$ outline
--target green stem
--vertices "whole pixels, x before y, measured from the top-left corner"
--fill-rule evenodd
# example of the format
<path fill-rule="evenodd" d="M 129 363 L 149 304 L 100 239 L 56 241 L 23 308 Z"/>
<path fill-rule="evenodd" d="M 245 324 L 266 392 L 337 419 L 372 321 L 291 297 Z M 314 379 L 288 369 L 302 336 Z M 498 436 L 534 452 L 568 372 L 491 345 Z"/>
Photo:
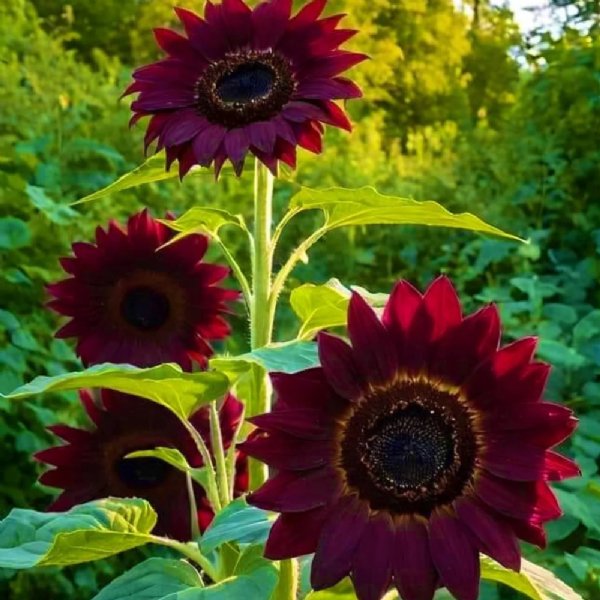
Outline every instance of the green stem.
<path fill-rule="evenodd" d="M 284 227 L 280 224 L 275 233 L 275 240 L 271 239 L 272 219 L 273 178 L 269 170 L 257 159 L 255 163 L 254 207 L 253 287 L 253 291 L 250 315 L 251 345 L 253 350 L 269 344 L 271 341 L 276 304 L 272 289 L 272 266 L 274 245 Z M 280 562 L 280 578 L 277 598 L 283 600 L 296 600 L 297 588 L 297 561 L 292 559 Z M 268 471 L 265 465 L 255 460 L 250 460 L 250 489 L 255 489 L 267 481 Z M 271 392 L 267 374 L 264 383 L 257 388 L 261 390 L 257 406 L 259 414 L 269 412 L 271 408 Z"/>
<path fill-rule="evenodd" d="M 279 242 L 284 230 L 287 225 L 295 216 L 301 212 L 301 209 L 298 208 L 289 210 L 285 213 L 280 222 L 276 225 L 272 239 L 272 247 L 274 251 Z"/>
<path fill-rule="evenodd" d="M 245 406 L 243 406 L 239 421 L 236 428 L 229 448 L 226 455 L 226 463 L 228 482 L 229 484 L 230 496 L 233 500 L 235 490 L 236 464 L 237 453 L 236 449 L 240 433 L 244 420 Z"/>
<path fill-rule="evenodd" d="M 218 413 L 215 400 L 210 403 L 209 410 L 210 425 L 211 445 L 215 459 L 216 471 L 216 481 L 219 495 L 222 507 L 225 507 L 231 500 L 229 489 L 223 442 Z"/>
<path fill-rule="evenodd" d="M 222 508 L 220 498 L 218 492 L 218 487 L 216 483 L 216 475 L 212 459 L 210 453 L 206 444 L 201 436 L 192 424 L 188 421 L 182 421 L 192 437 L 201 456 L 207 473 L 208 482 L 205 489 L 209 501 L 216 513 Z"/>
<path fill-rule="evenodd" d="M 199 538 L 200 534 L 198 519 L 198 514 L 192 478 L 189 472 L 186 472 L 186 485 L 187 489 L 190 508 L 190 518 L 191 534 L 192 540 L 196 540 Z"/>
<path fill-rule="evenodd" d="M 281 268 L 277 274 L 272 285 L 269 300 L 269 312 L 270 318 L 274 319 L 275 310 L 279 296 L 281 293 L 287 279 L 297 264 L 312 246 L 322 237 L 327 233 L 327 229 L 323 226 L 315 231 L 298 246 L 291 254 L 287 261 Z"/>
<path fill-rule="evenodd" d="M 271 288 L 272 254 L 271 239 L 272 217 L 273 177 L 267 168 L 257 159 L 255 165 L 254 200 L 254 247 L 252 268 L 253 272 L 253 291 L 251 309 L 251 342 L 252 350 L 266 345 L 271 341 L 272 327 L 272 322 L 269 322 L 267 309 Z"/>
<path fill-rule="evenodd" d="M 269 299 L 271 294 L 272 250 L 271 236 L 272 220 L 273 177 L 269 170 L 257 159 L 255 163 L 254 202 L 254 242 L 252 262 L 253 280 L 253 291 L 250 315 L 251 346 L 253 350 L 269 344 L 271 340 L 273 322 L 269 305 Z M 266 481 L 268 474 L 266 465 L 256 460 L 250 460 L 250 489 L 255 489 Z M 269 412 L 270 408 L 270 392 L 268 381 L 259 386 L 260 394 L 257 405 L 258 414 Z"/>
<path fill-rule="evenodd" d="M 293 559 L 289 560 L 284 560 L 280 561 L 279 579 L 277 586 L 271 600 L 296 600 L 298 584 L 299 570 L 297 561 Z"/>
<path fill-rule="evenodd" d="M 247 278 L 233 255 L 218 236 L 213 236 L 214 241 L 219 244 L 221 250 L 240 286 L 244 300 L 249 310 L 250 309 L 252 296 L 251 289 Z"/>
<path fill-rule="evenodd" d="M 203 556 L 199 549 L 197 544 L 192 542 L 187 543 L 183 542 L 179 542 L 175 540 L 158 536 L 152 536 L 152 541 L 157 544 L 169 547 L 179 552 L 187 558 L 199 565 L 204 572 L 214 581 L 218 581 L 218 574 L 214 566 L 207 558 Z"/>

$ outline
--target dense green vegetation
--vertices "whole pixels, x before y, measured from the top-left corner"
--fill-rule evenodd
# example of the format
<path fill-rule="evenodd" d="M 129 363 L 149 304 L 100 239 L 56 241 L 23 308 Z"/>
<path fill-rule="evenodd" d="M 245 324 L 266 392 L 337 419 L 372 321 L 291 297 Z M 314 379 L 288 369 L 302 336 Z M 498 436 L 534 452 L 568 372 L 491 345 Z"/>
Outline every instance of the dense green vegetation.
<path fill-rule="evenodd" d="M 329 131 L 322 157 L 303 155 L 297 173 L 286 173 L 276 195 L 279 208 L 298 183 L 315 187 L 375 185 L 382 192 L 438 201 L 453 211 L 469 211 L 531 242 L 524 246 L 447 230 L 367 228 L 333 232 L 311 252 L 310 261 L 296 270 L 290 287 L 308 280 L 323 283 L 333 274 L 344 283 L 356 281 L 371 291 L 387 292 L 399 276 L 423 286 L 442 271 L 454 280 L 469 310 L 486 302 L 498 302 L 504 320 L 506 340 L 532 334 L 540 336 L 539 356 L 555 365 L 547 395 L 577 411 L 581 425 L 565 453 L 577 458 L 585 476 L 557 486 L 566 516 L 549 527 L 549 548 L 542 552 L 529 548 L 527 552 L 590 600 L 600 599 L 600 287 L 596 284 L 600 275 L 600 22 L 594 0 L 556 0 L 553 26 L 523 36 L 508 10 L 486 0 L 465 0 L 460 12 L 451 0 L 333 0 L 331 10 L 341 7 L 361 33 L 353 43 L 373 59 L 355 70 L 366 99 L 349 106 L 357 126 L 351 137 Z M 44 309 L 44 285 L 60 276 L 57 258 L 68 252 L 71 241 L 89 238 L 97 224 L 104 224 L 107 215 L 121 220 L 142 206 L 179 212 L 197 202 L 219 206 L 220 196 L 210 172 L 192 177 L 183 185 L 173 181 L 125 191 L 107 200 L 72 207 L 68 204 L 110 182 L 142 161 L 142 125 L 128 131 L 128 102 L 117 100 L 129 79 L 131 67 L 156 57 L 150 27 L 173 22 L 170 3 L 136 0 L 5 0 L 0 6 L 0 89 L 4 90 L 0 118 L 0 298 L 0 391 L 5 392 L 39 374 L 57 374 L 77 367 L 77 360 L 68 344 L 52 339 L 58 320 Z M 29 457 L 51 441 L 43 427 L 58 420 L 81 420 L 75 396 L 65 395 L 43 402 L 0 407 L 1 484 L 0 515 L 13 506 L 45 507 L 52 491 L 35 484 L 38 468 Z M 98 566 L 86 566 L 64 572 L 0 573 L 0 596 L 11 600 L 87 598 L 128 561 L 127 557 Z M 252 204 L 242 191 L 248 189 L 226 171 L 222 187 L 233 200 L 227 209 L 248 214 Z M 238 351 L 248 342 L 244 319 L 239 317 L 230 347 Z M 296 325 L 291 312 L 279 315 L 280 337 L 293 336 Z M 514 591 L 487 586 L 485 600 L 517 598 Z M 198 9 L 200 0 L 180 3 Z"/>

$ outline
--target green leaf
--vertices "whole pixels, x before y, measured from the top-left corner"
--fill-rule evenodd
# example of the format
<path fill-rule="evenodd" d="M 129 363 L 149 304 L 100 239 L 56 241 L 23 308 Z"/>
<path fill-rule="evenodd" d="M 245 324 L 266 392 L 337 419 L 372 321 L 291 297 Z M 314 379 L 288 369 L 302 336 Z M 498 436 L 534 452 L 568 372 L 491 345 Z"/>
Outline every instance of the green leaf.
<path fill-rule="evenodd" d="M 151 558 L 138 565 L 116 579 L 97 595 L 93 600 L 264 600 L 269 600 L 277 581 L 277 571 L 273 565 L 264 559 L 254 562 L 252 566 L 258 567 L 249 572 L 245 572 L 205 588 L 197 571 L 186 562 L 169 559 Z"/>
<path fill-rule="evenodd" d="M 177 177 L 177 170 L 165 171 L 165 154 L 161 152 L 149 158 L 143 163 L 129 172 L 125 174 L 109 185 L 78 200 L 73 204 L 78 204 L 103 198 L 117 192 L 149 183 L 170 179 Z"/>
<path fill-rule="evenodd" d="M 312 367 L 319 366 L 317 343 L 302 340 L 282 343 L 276 343 L 242 355 L 221 357 L 211 360 L 210 366 L 227 377 L 232 385 L 239 386 L 241 382 L 248 389 L 252 388 L 252 394 L 256 393 L 256 387 L 259 383 L 260 376 L 264 374 L 264 370 L 288 373 L 295 373 Z M 250 416 L 247 410 L 246 416 Z"/>
<path fill-rule="evenodd" d="M 571 306 L 558 303 L 548 303 L 543 306 L 543 315 L 551 321 L 563 323 L 566 325 L 571 325 L 577 321 L 577 311 Z"/>
<path fill-rule="evenodd" d="M 21 328 L 13 331 L 11 336 L 11 340 L 14 345 L 25 350 L 38 351 L 40 350 L 40 346 L 37 341 L 29 331 L 25 329 Z"/>
<path fill-rule="evenodd" d="M 481 578 L 487 580 L 498 582 L 506 585 L 520 592 L 533 600 L 543 600 L 543 597 L 526 575 L 507 569 L 491 559 L 487 557 L 481 556 Z"/>
<path fill-rule="evenodd" d="M 7 250 L 14 249 L 26 246 L 31 243 L 31 233 L 26 222 L 14 217 L 5 217 L 0 219 L 0 249 Z"/>
<path fill-rule="evenodd" d="M 44 188 L 30 185 L 26 185 L 26 192 L 30 199 L 32 204 L 45 215 L 50 221 L 60 225 L 68 224 L 79 214 L 68 206 L 56 202 L 46 195 Z"/>
<path fill-rule="evenodd" d="M 584 582 L 587 578 L 589 567 L 588 563 L 584 560 L 569 553 L 565 553 L 564 557 L 567 564 L 580 582 Z"/>
<path fill-rule="evenodd" d="M 559 365 L 565 368 L 570 368 L 574 369 L 579 368 L 585 365 L 587 361 L 586 357 L 577 352 L 576 350 L 557 341 L 546 339 L 541 339 L 539 345 L 538 350 L 540 357 L 555 365 Z"/>
<path fill-rule="evenodd" d="M 206 588 L 186 591 L 174 598 L 167 600 L 269 600 L 277 583 L 278 576 L 276 568 L 267 561 L 263 561 L 264 566 L 250 573 L 230 578 Z"/>
<path fill-rule="evenodd" d="M 233 570 L 233 575 L 237 575 L 250 573 L 264 566 L 266 562 L 264 556 L 264 544 L 253 544 L 251 545 L 246 545 L 238 556 L 239 556 Z M 235 546 L 229 546 L 233 548 Z"/>
<path fill-rule="evenodd" d="M 572 516 L 564 515 L 561 518 L 547 523 L 545 527 L 549 542 L 559 541 L 566 538 L 579 527 L 580 521 Z"/>
<path fill-rule="evenodd" d="M 577 347 L 586 341 L 594 338 L 600 336 L 600 310 L 593 310 L 586 315 L 577 323 L 573 329 L 573 337 L 574 343 Z"/>
<path fill-rule="evenodd" d="M 260 398 L 264 397 L 265 392 L 263 388 L 266 384 L 265 377 L 266 371 L 262 364 L 249 360 L 241 360 L 236 357 L 216 358 L 210 361 L 210 368 L 219 371 L 227 376 L 235 393 L 245 403 L 245 417 L 248 418 L 257 415 L 261 410 L 259 404 Z"/>
<path fill-rule="evenodd" d="M 123 175 L 114 182 L 103 188 L 78 200 L 73 204 L 78 204 L 103 198 L 117 192 L 154 182 L 178 178 L 178 173 L 177 169 L 172 169 L 166 172 L 165 163 L 165 153 L 161 152 L 150 157 L 143 163 L 129 172 Z M 189 173 L 210 173 L 212 172 L 195 167 Z"/>
<path fill-rule="evenodd" d="M 101 559 L 145 544 L 152 541 L 151 532 L 158 518 L 149 503 L 140 499 L 121 499 L 109 498 L 79 505 L 64 513 L 44 513 L 23 509 L 13 509 L 5 519 L 0 522 L 0 568 L 25 569 L 37 566 L 63 566 Z"/>
<path fill-rule="evenodd" d="M 202 587 L 203 583 L 197 570 L 185 561 L 153 557 L 139 564 L 115 579 L 92 600 L 128 600 L 132 599 L 147 600 L 161 600 L 171 597 L 176 600 L 178 592 L 183 592 L 192 587 Z"/>
<path fill-rule="evenodd" d="M 575 518 L 585 525 L 589 529 L 600 533 L 600 523 L 590 509 L 589 502 L 593 501 L 592 497 L 586 496 L 585 492 L 571 493 L 558 488 L 554 491 L 565 514 Z M 587 498 L 588 502 L 585 501 Z"/>
<path fill-rule="evenodd" d="M 94 366 L 84 371 L 59 375 L 52 377 L 40 376 L 3 397 L 10 399 L 28 398 L 42 393 L 90 388 L 105 388 L 139 396 L 152 400 L 170 409 L 181 419 L 185 419 L 198 408 L 224 395 L 229 387 L 229 382 L 226 376 L 217 372 L 206 372 L 189 373 L 183 372 L 179 366 L 172 364 L 166 364 L 149 368 L 140 368 L 129 365 L 115 365 L 108 363 Z"/>
<path fill-rule="evenodd" d="M 319 366 L 317 343 L 306 341 L 291 341 L 293 342 L 277 343 L 273 344 L 236 357 L 239 360 L 248 360 L 257 362 L 263 366 L 268 372 L 277 371 L 287 373 L 294 373 L 314 367 Z"/>
<path fill-rule="evenodd" d="M 520 592 L 533 600 L 583 600 L 578 594 L 561 581 L 551 572 L 523 558 L 521 572 L 517 573 L 503 567 L 488 557 L 481 556 L 481 575 L 482 579 L 498 582 L 508 586 Z"/>
<path fill-rule="evenodd" d="M 323 285 L 305 284 L 291 291 L 290 301 L 292 308 L 302 322 L 297 338 L 302 339 L 311 339 L 318 331 L 328 328 L 346 325 L 348 304 L 353 291 L 358 293 L 372 306 L 376 308 L 385 307 L 390 295 L 382 293 L 373 293 L 359 286 L 352 286 L 348 288 L 342 285 L 339 280 L 333 278 Z"/>
<path fill-rule="evenodd" d="M 161 220 L 166 225 L 180 233 L 168 243 L 172 243 L 182 238 L 195 233 L 206 233 L 213 237 L 217 237 L 220 228 L 226 225 L 234 225 L 246 231 L 246 225 L 241 215 L 234 215 L 223 209 L 208 207 L 194 207 L 174 221 Z"/>
<path fill-rule="evenodd" d="M 0 309 L 0 325 L 8 331 L 17 330 L 20 328 L 20 324 L 18 320 L 13 313 L 2 309 Z"/>
<path fill-rule="evenodd" d="M 179 470 L 186 473 L 192 470 L 183 454 L 177 448 L 161 447 L 157 447 L 152 449 L 135 451 L 128 454 L 123 458 L 137 458 L 150 457 L 159 459 Z"/>
<path fill-rule="evenodd" d="M 201 539 L 200 546 L 202 554 L 208 554 L 224 543 L 228 542 L 258 544 L 265 542 L 276 515 L 247 504 L 243 497 L 235 500 L 217 514 Z"/>
<path fill-rule="evenodd" d="M 375 293 L 368 290 L 360 286 L 355 285 L 351 285 L 348 291 L 349 297 L 352 291 L 356 292 L 362 296 L 372 307 L 377 308 L 381 308 L 385 307 L 389 299 L 389 294 L 383 293 Z M 339 285 L 343 288 L 343 286 Z"/>
<path fill-rule="evenodd" d="M 325 218 L 324 226 L 327 231 L 340 227 L 354 225 L 411 224 L 457 228 L 471 230 L 516 240 L 521 239 L 486 223 L 470 213 L 453 214 L 436 202 L 428 201 L 421 202 L 405 198 L 382 195 L 371 187 L 355 189 L 333 188 L 325 190 L 316 190 L 304 188 L 290 200 L 290 210 L 297 211 L 319 209 L 323 211 Z"/>
<path fill-rule="evenodd" d="M 560 580 L 550 571 L 523 558 L 522 563 L 521 573 L 527 577 L 532 584 L 538 589 L 543 600 L 584 600 L 581 596 Z"/>
<path fill-rule="evenodd" d="M 301 326 L 297 336 L 300 339 L 311 339 L 319 331 L 327 328 L 345 325 L 347 318 L 347 311 L 349 300 L 349 295 L 345 293 L 331 281 L 323 285 L 305 284 L 296 288 L 291 292 L 290 303 L 292 308 L 301 321 Z"/>

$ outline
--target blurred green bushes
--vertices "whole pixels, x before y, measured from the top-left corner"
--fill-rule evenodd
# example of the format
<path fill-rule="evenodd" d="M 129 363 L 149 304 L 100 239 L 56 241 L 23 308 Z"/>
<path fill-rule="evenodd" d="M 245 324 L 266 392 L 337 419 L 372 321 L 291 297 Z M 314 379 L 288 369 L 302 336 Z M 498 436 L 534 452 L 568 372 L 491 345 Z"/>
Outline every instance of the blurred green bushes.
<path fill-rule="evenodd" d="M 490 301 L 498 302 L 504 319 L 506 340 L 533 333 L 541 337 L 539 355 L 555 366 L 547 395 L 576 409 L 582 424 L 566 452 L 575 456 L 584 469 L 584 478 L 558 486 L 566 517 L 549 527 L 551 544 L 544 553 L 528 549 L 534 559 L 550 567 L 589 600 L 600 600 L 600 367 L 600 143 L 600 39 L 583 2 L 573 2 L 578 21 L 523 37 L 508 11 L 484 1 L 463 3 L 466 12 L 458 12 L 451 0 L 333 0 L 331 8 L 341 8 L 362 32 L 353 43 L 373 58 L 353 74 L 365 89 L 365 101 L 350 104 L 356 126 L 352 136 L 329 130 L 323 156 L 302 155 L 297 173 L 286 171 L 276 193 L 276 209 L 282 211 L 296 183 L 318 187 L 375 185 L 380 191 L 437 200 L 453 210 L 470 212 L 531 241 L 521 246 L 464 233 L 413 228 L 364 228 L 333 232 L 311 252 L 310 261 L 296 270 L 289 287 L 305 281 L 325 282 L 330 276 L 377 291 L 387 291 L 399 276 L 424 286 L 440 271 L 450 275 L 461 291 L 467 311 Z M 158 56 L 149 29 L 174 22 L 169 3 L 137 0 L 34 0 L 6 0 L 0 7 L 0 88 L 3 94 L 0 115 L 0 391 L 7 391 L 39 374 L 55 374 L 78 366 L 70 346 L 52 339 L 58 320 L 44 310 L 44 284 L 60 277 L 57 258 L 67 253 L 72 240 L 90 238 L 96 225 L 123 218 L 147 204 L 159 214 L 168 208 L 178 212 L 196 202 L 218 205 L 225 196 L 230 210 L 249 214 L 249 172 L 241 182 L 226 173 L 217 189 L 209 172 L 178 183 L 153 184 L 103 201 L 72 207 L 69 203 L 106 184 L 142 161 L 143 125 L 128 131 L 128 101 L 118 101 L 133 66 Z M 57 420 L 77 422 L 81 416 L 73 396 L 58 396 L 49 401 L 2 407 L 0 414 L 0 513 L 5 514 L 11 505 L 45 507 L 50 492 L 35 484 L 37 469 L 29 455 L 50 443 L 43 427 Z M 0 573 L 0 598 L 27 600 L 43 593 L 47 599 L 84 599 L 123 566 L 119 559 L 102 567 L 85 566 L 62 573 Z M 312 215 L 305 216 L 286 234 L 278 261 L 311 224 Z M 289 310 L 282 308 L 279 317 L 279 338 L 292 337 L 295 325 Z M 229 349 L 238 350 L 248 341 L 242 316 Z M 514 593 L 486 586 L 484 600 L 515 599 Z M 244 248 L 236 246 L 241 262 L 249 261 Z M 180 4 L 198 8 L 200 0 Z"/>

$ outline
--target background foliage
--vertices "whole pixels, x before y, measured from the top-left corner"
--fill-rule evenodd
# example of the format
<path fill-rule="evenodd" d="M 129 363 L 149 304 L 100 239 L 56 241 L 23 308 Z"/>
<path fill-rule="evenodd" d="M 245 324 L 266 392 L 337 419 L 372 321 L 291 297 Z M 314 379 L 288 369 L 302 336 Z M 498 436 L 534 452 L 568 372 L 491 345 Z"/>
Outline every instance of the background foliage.
<path fill-rule="evenodd" d="M 372 291 L 387 292 L 399 276 L 424 287 L 439 271 L 451 275 L 470 310 L 486 302 L 497 301 L 503 315 L 506 341 L 529 333 L 541 336 L 539 355 L 555 365 L 547 396 L 573 407 L 580 417 L 580 427 L 566 453 L 576 457 L 584 471 L 584 478 L 557 486 L 566 516 L 549 528 L 550 542 L 547 551 L 525 550 L 533 560 L 547 566 L 589 600 L 600 600 L 600 289 L 597 284 L 600 273 L 600 20 L 596 1 L 558 0 L 549 3 L 549 24 L 523 36 L 508 9 L 486 0 L 332 0 L 331 10 L 342 9 L 361 32 L 354 43 L 373 58 L 355 71 L 367 98 L 350 106 L 357 127 L 349 141 L 345 134 L 329 132 L 323 157 L 302 156 L 297 173 L 286 173 L 276 192 L 276 204 L 282 210 L 297 182 L 315 187 L 375 185 L 381 192 L 439 201 L 453 211 L 467 210 L 506 230 L 532 240 L 523 246 L 452 231 L 380 227 L 333 232 L 311 252 L 310 261 L 296 269 L 289 288 L 306 281 L 321 283 L 333 275 L 345 283 L 356 282 Z M 38 374 L 59 374 L 78 365 L 70 345 L 52 339 L 58 321 L 44 310 L 44 285 L 60 276 L 57 257 L 67 254 L 71 241 L 91 238 L 94 228 L 112 218 L 121 220 L 143 205 L 178 213 L 197 202 L 218 206 L 221 193 L 233 199 L 227 209 L 248 214 L 251 203 L 242 190 L 250 189 L 226 173 L 218 196 L 210 174 L 195 175 L 182 186 L 174 181 L 123 192 L 107 200 L 71 207 L 69 203 L 105 185 L 140 162 L 142 127 L 127 131 L 128 103 L 118 101 L 132 67 L 157 57 L 150 28 L 174 23 L 170 3 L 146 0 L 5 0 L 0 6 L 0 88 L 4 93 L 0 118 L 0 309 L 0 391 L 7 392 Z M 0 406 L 0 514 L 14 506 L 44 508 L 52 492 L 35 483 L 38 472 L 29 455 L 51 442 L 43 427 L 58 420 L 74 423 L 81 419 L 74 395 L 56 395 L 51 402 Z M 58 571 L 0 572 L 0 597 L 25 600 L 43 593 L 47 600 L 87 598 L 134 559 L 128 555 L 101 564 Z M 298 328 L 290 311 L 283 309 L 278 320 L 279 339 L 292 338 Z M 230 348 L 238 352 L 248 345 L 244 319 L 240 316 Z M 485 600 L 516 599 L 516 592 L 486 586 Z M 284 242 L 289 248 L 315 217 L 308 214 Z M 201 0 L 179 3 L 199 9 Z"/>

